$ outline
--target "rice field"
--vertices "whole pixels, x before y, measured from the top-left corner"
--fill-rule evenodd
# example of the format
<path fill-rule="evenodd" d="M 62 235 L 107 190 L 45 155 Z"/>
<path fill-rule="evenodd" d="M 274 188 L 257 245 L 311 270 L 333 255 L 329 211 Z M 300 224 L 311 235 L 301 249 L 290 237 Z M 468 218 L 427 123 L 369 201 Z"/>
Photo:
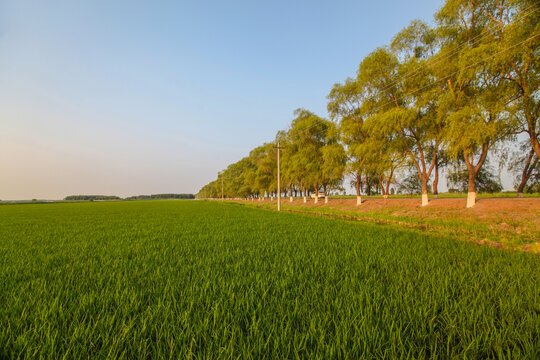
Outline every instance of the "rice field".
<path fill-rule="evenodd" d="M 375 358 L 540 358 L 540 258 L 533 254 L 501 250 L 407 230 L 300 214 L 282 213 L 217 202 L 193 201 L 149 201 L 141 202 L 104 202 L 0 206 L 0 358 L 215 358 L 232 359 L 297 358 L 344 359 Z"/>

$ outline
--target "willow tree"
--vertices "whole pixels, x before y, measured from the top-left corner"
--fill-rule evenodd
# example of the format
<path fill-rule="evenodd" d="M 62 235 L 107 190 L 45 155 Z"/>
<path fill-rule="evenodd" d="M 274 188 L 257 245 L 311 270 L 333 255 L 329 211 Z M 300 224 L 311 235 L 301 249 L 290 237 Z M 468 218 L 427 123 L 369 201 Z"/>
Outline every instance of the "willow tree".
<path fill-rule="evenodd" d="M 343 145 L 339 141 L 339 130 L 335 123 L 328 123 L 328 128 L 326 132 L 325 144 L 322 149 L 322 183 L 326 204 L 328 201 L 328 192 L 329 188 L 335 189 L 339 189 L 343 182 L 343 178 L 346 166 L 346 161 L 347 159 Z"/>
<path fill-rule="evenodd" d="M 253 199 L 257 198 L 259 196 L 259 192 L 257 188 L 256 182 L 257 176 L 257 170 L 256 159 L 252 150 L 248 157 L 248 165 L 241 171 L 243 172 L 244 186 L 249 192 L 249 196 Z"/>
<path fill-rule="evenodd" d="M 422 181 L 423 199 L 427 205 L 427 182 L 434 165 L 435 157 L 430 162 L 426 161 L 427 151 L 430 146 L 436 148 L 438 145 L 433 116 L 430 116 L 430 105 L 431 97 L 412 92 L 429 81 L 429 76 L 423 71 L 417 71 L 424 66 L 416 57 L 408 58 L 406 63 L 400 64 L 398 57 L 386 48 L 379 48 L 367 56 L 360 64 L 357 77 L 361 87 L 366 94 L 365 102 L 372 111 L 366 123 L 369 135 L 365 142 L 364 147 L 369 150 L 366 154 L 376 162 L 370 166 L 375 168 L 377 172 L 381 189 L 386 198 L 389 194 L 389 187 L 393 179 L 396 170 L 404 164 L 406 155 L 410 157 L 416 166 Z M 416 72 L 414 77 L 409 76 L 407 81 L 403 80 L 404 73 Z M 374 152 L 376 148 L 380 148 L 380 154 L 373 155 L 368 152 Z"/>
<path fill-rule="evenodd" d="M 383 196 L 386 199 L 389 195 L 390 185 L 395 181 L 395 177 L 398 170 L 405 165 L 407 157 L 404 150 L 400 145 L 400 143 L 393 138 L 394 134 L 384 134 L 379 130 L 380 122 L 380 118 L 376 115 L 366 119 L 364 126 L 368 135 L 367 140 L 360 144 L 357 149 L 364 160 L 365 170 L 369 173 L 376 174 L 377 180 Z"/>
<path fill-rule="evenodd" d="M 359 147 L 366 139 L 366 135 L 363 129 L 363 114 L 362 110 L 364 94 L 357 80 L 349 78 L 342 84 L 335 84 L 327 97 L 329 101 L 327 107 L 330 117 L 339 124 L 340 140 L 344 146 L 345 153 L 347 157 L 346 166 L 344 171 L 352 175 L 355 187 L 357 198 L 357 205 L 362 204 L 361 193 L 362 180 L 364 176 L 369 183 L 369 175 L 366 171 L 363 157 Z"/>
<path fill-rule="evenodd" d="M 232 177 L 231 183 L 233 184 L 234 192 L 235 197 L 251 198 L 253 194 L 252 184 L 250 182 L 250 174 L 256 170 L 254 164 L 250 161 L 249 157 L 246 157 L 234 164 Z"/>
<path fill-rule="evenodd" d="M 301 184 L 304 195 L 305 202 L 308 188 L 313 185 L 316 195 L 315 200 L 317 203 L 319 196 L 319 190 L 324 181 L 322 166 L 324 160 L 322 150 L 326 143 L 327 132 L 331 123 L 309 111 L 304 109 L 297 109 L 295 112 L 296 117 L 292 122 L 289 132 L 291 141 L 296 148 L 296 153 L 294 156 L 294 160 L 297 173 L 303 173 Z"/>
<path fill-rule="evenodd" d="M 488 44 L 490 52 L 489 64 L 493 72 L 497 72 L 511 86 L 510 99 L 506 101 L 513 113 L 518 132 L 527 133 L 531 149 L 540 157 L 540 54 L 538 50 L 540 46 L 540 9 L 537 1 L 524 0 L 518 1 L 483 1 L 480 6 L 486 17 L 487 26 L 491 32 Z"/>
<path fill-rule="evenodd" d="M 439 106 L 446 114 L 445 137 L 448 152 L 455 158 L 463 156 L 468 173 L 468 185 L 467 208 L 476 204 L 476 182 L 479 171 L 486 161 L 489 150 L 507 135 L 509 130 L 508 109 L 502 99 L 507 98 L 508 90 L 499 74 L 494 72 L 487 61 L 494 53 L 488 28 L 489 16 L 479 2 L 466 0 L 448 0 L 437 14 L 438 32 L 442 46 L 439 52 L 443 55 L 445 60 L 438 68 L 439 73 L 449 74 L 438 78 L 446 78 L 449 90 L 440 94 Z"/>
<path fill-rule="evenodd" d="M 258 196 L 260 200 L 264 198 L 265 194 L 270 194 L 276 187 L 276 178 L 277 172 L 275 152 L 272 143 L 267 143 L 254 149 L 250 153 L 250 158 L 255 167 L 254 175 L 251 179 L 254 191 Z"/>
<path fill-rule="evenodd" d="M 288 191 L 291 203 L 293 200 L 293 187 L 295 184 L 295 175 L 292 169 L 292 156 L 294 153 L 288 132 L 281 129 L 276 135 L 276 139 L 279 143 L 280 147 L 284 148 L 280 153 L 280 174 L 281 178 L 282 188 L 286 189 L 284 193 Z"/>
<path fill-rule="evenodd" d="M 386 62 L 392 67 L 388 70 L 396 74 L 397 78 L 393 79 L 393 85 L 381 90 L 388 103 L 392 104 L 392 109 L 386 112 L 381 126 L 381 130 L 398 135 L 396 139 L 409 155 L 409 159 L 417 171 L 421 182 L 422 206 L 426 206 L 428 202 L 428 181 L 437 164 L 437 158 L 443 134 L 444 123 L 438 114 L 436 78 L 431 70 L 429 65 L 436 50 L 434 32 L 423 22 L 416 20 L 394 37 L 391 47 L 392 52 L 385 55 L 395 60 Z"/>
<path fill-rule="evenodd" d="M 437 114 L 437 97 L 433 91 L 434 79 L 426 65 L 432 40 L 430 31 L 425 24 L 416 21 L 396 36 L 392 45 L 393 52 L 384 48 L 380 48 L 368 55 L 362 62 L 359 68 L 358 78 L 370 94 L 370 100 L 377 109 L 376 113 L 371 121 L 371 132 L 382 138 L 384 142 L 393 142 L 385 146 L 396 152 L 403 151 L 417 170 L 422 186 L 422 206 L 428 205 L 428 181 L 436 164 L 438 150 L 443 133 L 443 125 Z M 397 153 L 393 155 L 399 163 L 401 160 Z"/>
<path fill-rule="evenodd" d="M 219 181 L 215 180 L 202 187 L 198 194 L 200 198 L 217 198 L 221 196 L 221 189 L 220 185 L 218 188 L 218 182 Z"/>
<path fill-rule="evenodd" d="M 233 163 L 227 166 L 225 170 L 219 174 L 217 179 L 219 190 L 220 198 L 221 196 L 221 191 L 223 191 L 223 196 L 226 198 L 239 197 L 239 189 L 242 187 L 243 183 L 241 176 L 242 169 L 240 164 L 241 162 L 240 160 L 239 162 Z M 221 180 L 223 177 L 223 187 Z"/>

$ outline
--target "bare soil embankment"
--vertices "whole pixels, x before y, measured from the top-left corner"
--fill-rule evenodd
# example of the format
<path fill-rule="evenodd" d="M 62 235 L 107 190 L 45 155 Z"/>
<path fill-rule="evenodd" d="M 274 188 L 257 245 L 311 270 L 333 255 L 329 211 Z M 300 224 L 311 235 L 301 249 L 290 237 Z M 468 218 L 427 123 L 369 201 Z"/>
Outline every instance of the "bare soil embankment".
<path fill-rule="evenodd" d="M 282 209 L 286 211 L 309 213 L 346 218 L 385 224 L 389 224 L 457 237 L 464 240 L 486 245 L 536 252 L 540 252 L 540 198 L 480 198 L 474 208 L 465 209 L 466 199 L 460 198 L 447 198 L 431 199 L 428 206 L 422 208 L 420 199 L 416 198 L 406 199 L 400 198 L 378 199 L 363 197 L 362 205 L 356 206 L 356 199 L 330 199 L 327 204 L 320 200 L 316 205 L 312 199 L 304 204 L 302 199 L 296 199 L 291 203 L 288 198 L 282 200 Z M 239 201 L 247 205 L 271 209 L 276 207 L 276 200 L 271 201 L 267 199 L 262 201 Z"/>

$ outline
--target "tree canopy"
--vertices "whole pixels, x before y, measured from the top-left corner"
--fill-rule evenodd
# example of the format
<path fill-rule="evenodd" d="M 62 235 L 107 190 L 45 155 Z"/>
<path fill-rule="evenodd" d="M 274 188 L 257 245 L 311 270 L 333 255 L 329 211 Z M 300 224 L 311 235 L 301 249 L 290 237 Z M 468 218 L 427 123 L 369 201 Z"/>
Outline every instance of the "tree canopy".
<path fill-rule="evenodd" d="M 408 173 L 410 188 L 419 181 L 423 205 L 427 205 L 430 183 L 436 197 L 440 169 L 446 167 L 461 168 L 450 175 L 449 181 L 468 194 L 467 207 L 474 206 L 477 191 L 500 191 L 500 185 L 485 167 L 490 155 L 501 144 L 516 143 L 516 138 L 526 136 L 528 140 L 521 145 L 524 156 L 514 158 L 511 170 L 521 176 L 517 191 L 522 192 L 528 180 L 535 181 L 540 153 L 540 51 L 540 5 L 531 0 L 447 0 L 434 16 L 434 26 L 416 19 L 394 36 L 390 44 L 378 47 L 361 60 L 355 76 L 333 85 L 327 97 L 328 119 L 302 108 L 295 111 L 289 128 L 278 132 L 276 137 L 282 148 L 281 177 L 283 194 L 306 197 L 313 192 L 316 202 L 320 194 L 342 189 L 344 178 L 351 176 L 358 196 L 357 204 L 361 204 L 361 194 L 376 191 L 388 196 L 391 184 L 399 185 L 398 177 Z M 260 198 L 277 194 L 276 143 L 267 143 L 251 151 L 249 156 L 230 166 L 214 181 L 204 186 L 199 193 L 198 197 L 222 197 Z"/>

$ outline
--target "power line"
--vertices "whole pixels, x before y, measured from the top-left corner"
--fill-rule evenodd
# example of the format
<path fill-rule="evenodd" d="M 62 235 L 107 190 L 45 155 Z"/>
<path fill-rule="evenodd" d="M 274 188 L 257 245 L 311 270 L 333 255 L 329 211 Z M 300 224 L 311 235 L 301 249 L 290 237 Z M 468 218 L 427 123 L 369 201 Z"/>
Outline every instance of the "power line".
<path fill-rule="evenodd" d="M 424 64 L 425 67 L 431 66 L 436 64 L 442 61 L 455 54 L 458 49 L 474 40 L 480 36 L 485 32 L 492 33 L 499 30 L 490 28 L 483 31 L 472 39 L 463 42 L 457 46 L 445 57 L 441 59 L 437 59 L 435 63 L 429 65 L 429 61 Z M 521 18 L 524 18 L 534 12 L 539 10 L 540 8 L 538 8 L 531 10 L 530 9 L 536 5 L 532 4 L 524 10 L 526 12 L 521 14 L 509 24 L 505 25 L 505 27 L 517 21 Z M 381 90 L 382 91 L 388 90 L 392 86 L 398 83 L 406 80 L 419 72 L 421 70 L 416 70 L 409 74 L 410 75 L 405 74 L 405 76 L 397 79 L 387 87 Z M 505 49 L 499 52 L 501 53 L 510 49 L 527 41 L 537 36 L 534 36 L 530 38 L 525 40 L 520 43 Z M 311 125 L 300 131 L 306 132 L 322 123 L 318 122 L 320 123 Z M 464 69 L 461 69 L 446 77 L 438 81 L 443 81 L 458 73 Z M 410 94 L 413 94 L 418 91 L 423 90 L 423 88 L 415 90 Z M 429 86 L 433 86 L 438 82 L 436 81 L 432 84 L 430 84 L 424 88 Z M 380 110 L 380 107 L 375 109 L 371 111 L 374 111 Z M 490 34 L 484 34 L 482 37 L 483 38 Z M 499 54 L 497 53 L 487 58 L 489 58 Z M 481 61 L 471 65 L 475 65 L 485 60 Z M 381 105 L 382 106 L 388 105 L 388 103 Z M 315 133 L 315 135 L 323 132 Z"/>
<path fill-rule="evenodd" d="M 491 34 L 500 30 L 498 29 L 488 28 L 473 38 L 469 40 L 465 41 L 458 45 L 449 52 L 445 57 L 438 59 L 433 63 L 430 64 L 430 60 L 425 62 L 423 67 L 427 67 L 435 65 L 442 61 L 447 59 L 456 53 L 462 46 L 467 44 L 481 36 L 483 37 L 477 41 L 479 41 Z M 417 74 L 422 70 L 418 69 L 409 74 L 405 73 L 404 76 L 400 77 L 384 88 L 380 91 L 386 91 L 391 87 L 399 83 L 404 81 Z M 532 4 L 524 10 L 526 12 L 521 14 L 509 24 L 505 25 L 505 27 L 520 20 L 517 19 L 528 17 L 527 16 L 536 11 L 540 10 L 540 7 L 532 10 L 529 10 L 536 5 Z M 318 124 L 314 124 L 299 131 L 307 131 L 319 125 Z M 438 80 L 443 81 L 454 75 L 464 69 L 460 69 L 451 75 L 440 80 Z M 418 91 L 423 89 L 416 89 L 412 94 Z M 427 86 L 435 85 L 438 81 L 435 81 L 433 84 Z M 380 108 L 376 108 L 372 111 L 380 110 Z M 516 45 L 513 46 L 504 50 L 508 50 Z M 384 106 L 388 104 L 384 104 L 380 106 Z M 529 40 L 528 39 L 524 41 L 522 43 Z M 315 133 L 316 136 L 319 133 Z M 487 32 L 487 34 L 483 33 Z"/>
<path fill-rule="evenodd" d="M 404 93 L 404 95 L 412 95 L 418 92 L 428 88 L 434 86 L 439 83 L 448 79 L 462 71 L 474 66 L 482 63 L 488 59 L 507 51 L 520 45 L 539 36 L 540 36 L 540 33 L 539 33 L 511 46 L 497 52 L 483 59 L 458 70 L 434 82 L 420 88 L 414 90 L 408 93 Z M 387 105 L 395 103 L 393 101 L 389 101 L 382 104 L 370 110 L 373 112 L 380 110 Z M 313 125 L 305 129 L 308 130 L 316 126 L 317 125 Z M 323 132 L 321 132 L 314 134 L 319 134 Z"/>
<path fill-rule="evenodd" d="M 464 41 L 451 50 L 449 52 L 446 56 L 438 59 L 432 63 L 429 63 L 432 61 L 428 61 L 424 64 L 427 67 L 435 65 L 442 61 L 447 59 L 456 53 L 463 46 L 473 42 L 473 45 L 479 42 L 488 36 L 500 30 L 496 28 L 486 28 L 476 36 L 469 40 Z M 421 69 L 418 69 L 401 79 L 396 80 L 390 84 L 385 88 L 381 90 L 386 91 L 391 87 L 401 82 L 406 80 L 419 73 Z M 519 18 L 525 18 L 532 13 L 539 10 L 540 8 L 532 9 L 534 10 L 528 11 L 536 5 L 532 4 L 526 10 L 510 23 L 505 25 L 504 27 L 508 26 L 509 24 L 517 22 Z M 481 36 L 480 40 L 478 38 Z"/>

